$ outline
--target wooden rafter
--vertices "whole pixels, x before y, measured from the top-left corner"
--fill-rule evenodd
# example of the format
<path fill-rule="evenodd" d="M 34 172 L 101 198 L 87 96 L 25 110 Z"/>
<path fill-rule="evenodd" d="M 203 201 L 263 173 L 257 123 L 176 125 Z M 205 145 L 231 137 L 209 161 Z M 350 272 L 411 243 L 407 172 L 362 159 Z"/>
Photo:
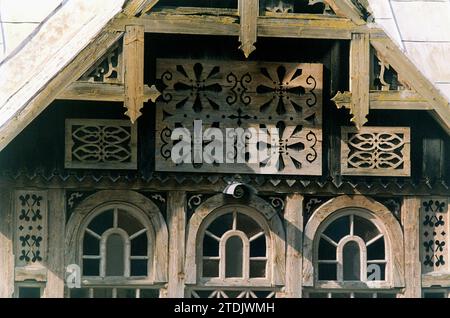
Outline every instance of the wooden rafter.
<path fill-rule="evenodd" d="M 326 1 L 333 10 L 338 16 L 347 17 L 351 19 L 355 24 L 359 25 L 363 25 L 367 22 L 363 19 L 363 14 L 359 8 L 350 0 L 326 0 Z"/>
<path fill-rule="evenodd" d="M 123 11 L 123 14 L 127 16 L 135 16 L 147 13 L 149 11 L 160 1 L 158 0 L 129 0 Z"/>

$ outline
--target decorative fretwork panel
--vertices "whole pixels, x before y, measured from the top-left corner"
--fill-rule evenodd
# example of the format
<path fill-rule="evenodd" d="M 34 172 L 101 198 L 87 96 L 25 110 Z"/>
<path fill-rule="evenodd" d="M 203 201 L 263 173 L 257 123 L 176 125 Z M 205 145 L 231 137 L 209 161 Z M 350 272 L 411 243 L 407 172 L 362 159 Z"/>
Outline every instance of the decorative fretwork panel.
<path fill-rule="evenodd" d="M 42 262 L 46 260 L 47 236 L 47 195 L 45 191 L 15 191 L 15 241 L 16 247 L 15 251 L 16 259 L 16 266 L 23 266 L 30 265 Z"/>
<path fill-rule="evenodd" d="M 261 290 L 246 288 L 240 289 L 199 289 L 201 290 L 194 289 L 190 291 L 190 297 L 193 298 L 256 298 L 275 298 L 276 294 L 276 290 L 267 290 L 265 289 Z"/>
<path fill-rule="evenodd" d="M 390 64 L 386 62 L 378 56 L 375 50 L 372 50 L 371 55 L 372 70 L 371 75 L 371 89 L 385 91 L 389 91 L 404 90 L 405 88 L 410 89 L 402 80 L 397 72 Z"/>
<path fill-rule="evenodd" d="M 364 127 L 358 131 L 356 128 L 348 127 L 342 127 L 341 156 L 341 173 L 344 175 L 361 175 L 384 176 L 410 176 L 410 129 L 405 127 Z"/>
<path fill-rule="evenodd" d="M 109 83 L 123 83 L 123 64 L 122 45 L 122 41 L 120 41 L 110 48 L 107 53 L 84 74 L 79 80 L 80 81 L 90 82 Z"/>
<path fill-rule="evenodd" d="M 289 174 L 320 175 L 322 163 L 322 64 L 312 64 L 221 61 L 204 60 L 206 61 L 159 59 L 157 63 L 157 77 L 162 88 L 162 95 L 157 104 L 156 119 L 156 169 L 163 171 L 220 172 L 273 174 Z M 186 128 L 191 134 L 189 145 L 193 159 L 187 163 L 175 163 L 171 158 L 172 149 L 180 140 L 171 141 L 171 135 L 175 128 Z M 206 164 L 202 161 L 193 163 L 197 149 L 204 153 L 212 147 L 218 147 L 216 153 L 221 152 L 223 161 L 213 160 L 211 164 Z M 258 147 L 266 144 L 269 156 L 266 160 L 256 160 L 249 149 L 255 145 L 254 137 L 260 137 Z M 207 128 L 217 128 L 223 137 L 224 144 L 203 136 Z M 240 136 L 231 137 L 226 130 L 230 129 L 245 129 L 246 133 Z M 202 120 L 202 125 L 200 133 L 194 132 L 194 120 Z M 245 145 L 245 154 L 239 157 L 239 145 Z M 255 129 L 257 136 L 248 131 L 249 128 Z M 261 133 L 266 128 L 267 136 Z"/>
<path fill-rule="evenodd" d="M 422 271 L 423 273 L 434 272 L 442 272 L 448 270 L 448 244 L 447 239 L 449 230 L 448 215 L 448 200 L 444 198 L 430 198 L 428 199 L 424 199 L 421 204 L 421 255 Z"/>
<path fill-rule="evenodd" d="M 277 14 L 300 13 L 328 14 L 334 14 L 328 3 L 324 0 L 305 0 L 301 1 L 287 0 L 261 0 L 261 6 L 267 14 Z"/>
<path fill-rule="evenodd" d="M 136 124 L 132 124 L 126 120 L 75 119 L 67 119 L 66 122 L 65 168 L 72 168 L 107 169 L 137 169 L 137 129 Z"/>

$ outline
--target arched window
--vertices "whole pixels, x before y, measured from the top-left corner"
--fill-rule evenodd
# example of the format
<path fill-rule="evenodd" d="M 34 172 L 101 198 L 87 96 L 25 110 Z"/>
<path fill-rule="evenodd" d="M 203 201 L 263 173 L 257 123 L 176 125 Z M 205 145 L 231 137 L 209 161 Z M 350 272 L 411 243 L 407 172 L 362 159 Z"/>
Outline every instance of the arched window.
<path fill-rule="evenodd" d="M 267 274 L 267 268 L 268 254 L 267 243 L 268 235 L 261 225 L 242 210 L 238 209 L 231 209 L 214 219 L 206 228 L 203 234 L 201 255 L 202 253 L 202 277 L 207 278 L 217 278 L 221 279 L 236 278 L 246 279 L 255 278 L 265 278 Z"/>
<path fill-rule="evenodd" d="M 113 205 L 104 207 L 96 213 L 88 223 L 84 230 L 82 249 L 82 272 L 83 276 L 101 277 L 120 277 L 124 278 L 135 277 L 147 277 L 150 273 L 152 265 L 152 245 L 151 239 L 153 235 L 151 228 L 147 227 L 140 221 L 137 213 L 130 206 L 124 205 Z"/>
<path fill-rule="evenodd" d="M 65 258 L 65 263 L 73 266 L 81 282 L 81 288 L 70 288 L 68 283 L 67 296 L 85 298 L 90 297 L 136 298 L 158 297 L 160 289 L 167 283 L 168 236 L 167 227 L 159 209 L 151 200 L 141 194 L 132 191 L 110 190 L 96 192 L 81 202 L 73 211 L 66 227 Z M 111 197 L 110 201 L 104 200 Z"/>
<path fill-rule="evenodd" d="M 362 216 L 355 211 L 349 211 L 345 212 L 338 217 L 327 223 L 320 233 L 317 253 L 318 281 L 336 281 L 340 282 L 349 281 L 385 281 L 386 255 L 386 242 L 383 233 L 376 224 Z"/>
<path fill-rule="evenodd" d="M 187 289 L 187 295 L 197 298 L 225 298 L 229 297 L 246 298 L 260 298 L 273 297 L 284 286 L 285 270 L 285 235 L 281 220 L 276 211 L 267 201 L 255 195 L 243 204 L 241 200 L 234 200 L 220 194 L 211 197 L 204 201 L 195 211 L 189 221 L 187 233 L 186 254 L 186 272 L 185 281 Z"/>

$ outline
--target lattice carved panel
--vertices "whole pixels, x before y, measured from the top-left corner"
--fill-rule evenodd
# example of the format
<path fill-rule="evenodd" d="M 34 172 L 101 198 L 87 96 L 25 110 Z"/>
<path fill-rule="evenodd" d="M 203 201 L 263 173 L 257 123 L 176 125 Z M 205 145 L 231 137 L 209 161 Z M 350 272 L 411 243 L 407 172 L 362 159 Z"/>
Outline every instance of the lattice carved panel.
<path fill-rule="evenodd" d="M 254 290 L 245 288 L 243 289 L 232 290 L 224 289 L 217 289 L 191 290 L 190 293 L 191 298 L 242 298 L 246 299 L 255 298 L 253 299 L 260 298 L 275 298 L 276 294 L 276 290 Z"/>
<path fill-rule="evenodd" d="M 421 230 L 421 255 L 422 273 L 437 272 L 444 272 L 448 271 L 448 244 L 447 239 L 449 231 L 448 206 L 448 200 L 444 198 L 430 198 L 422 201 L 421 206 L 421 218 L 420 222 Z"/>
<path fill-rule="evenodd" d="M 361 175 L 384 176 L 410 176 L 410 129 L 406 127 L 364 127 L 359 130 L 352 127 L 341 127 L 341 173 L 344 175 Z"/>
<path fill-rule="evenodd" d="M 15 244 L 16 266 L 23 266 L 41 263 L 46 260 L 47 238 L 47 195 L 45 191 L 15 191 Z"/>
<path fill-rule="evenodd" d="M 66 141 L 65 150 L 65 168 L 108 169 L 137 169 L 137 124 L 132 124 L 126 120 L 75 119 L 67 119 L 65 137 Z"/>
<path fill-rule="evenodd" d="M 123 60 L 122 45 L 122 41 L 120 41 L 110 48 L 107 53 L 86 72 L 79 80 L 84 82 L 103 83 L 123 83 Z"/>
<path fill-rule="evenodd" d="M 158 59 L 157 64 L 157 77 L 163 93 L 157 103 L 156 120 L 156 169 L 163 171 L 216 172 L 320 175 L 322 163 L 322 64 L 250 62 L 237 62 Z M 175 163 L 171 158 L 172 149 L 178 141 L 171 140 L 171 135 L 175 128 L 186 128 L 191 133 L 192 158 L 195 158 L 196 144 L 205 149 L 213 144 L 212 140 L 208 140 L 200 134 L 194 134 L 194 120 L 201 120 L 203 131 L 209 128 L 217 128 L 221 131 L 226 143 L 217 151 L 223 151 L 223 162 L 216 160 L 213 164 L 197 163 Z M 248 150 L 255 142 L 250 133 L 232 140 L 231 149 L 226 128 L 256 129 L 256 134 L 267 128 L 267 135 L 258 135 L 263 140 L 258 145 L 265 144 L 270 151 L 269 159 L 263 162 L 259 160 L 254 161 Z M 230 150 L 245 144 L 245 161 L 236 160 L 238 151 Z"/>

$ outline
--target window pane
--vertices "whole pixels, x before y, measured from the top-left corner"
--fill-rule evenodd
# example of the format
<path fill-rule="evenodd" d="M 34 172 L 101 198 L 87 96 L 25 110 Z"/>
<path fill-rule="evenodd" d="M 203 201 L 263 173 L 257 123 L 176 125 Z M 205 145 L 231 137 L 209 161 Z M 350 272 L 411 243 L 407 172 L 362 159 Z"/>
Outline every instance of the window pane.
<path fill-rule="evenodd" d="M 349 241 L 351 242 L 346 243 L 343 249 L 343 280 L 353 281 L 360 280 L 360 249 L 358 244 L 353 241 Z"/>
<path fill-rule="evenodd" d="M 106 276 L 124 276 L 124 242 L 122 237 L 118 234 L 112 234 L 107 238 L 106 247 Z"/>
<path fill-rule="evenodd" d="M 89 225 L 88 228 L 100 235 L 101 235 L 108 229 L 112 228 L 113 226 L 113 211 L 112 209 L 104 212 L 94 218 Z"/>
<path fill-rule="evenodd" d="M 100 260 L 98 259 L 83 259 L 83 275 L 88 276 L 99 276 L 99 268 Z"/>
<path fill-rule="evenodd" d="M 350 298 L 351 296 L 351 294 L 349 293 L 332 293 L 331 296 L 331 298 Z"/>
<path fill-rule="evenodd" d="M 70 290 L 70 298 L 89 298 L 89 288 L 73 288 L 71 289 Z"/>
<path fill-rule="evenodd" d="M 355 293 L 354 296 L 354 298 L 373 298 L 373 293 Z"/>
<path fill-rule="evenodd" d="M 248 216 L 240 213 L 237 213 L 237 224 L 236 228 L 241 231 L 247 234 L 248 238 L 250 238 L 254 235 L 262 231 L 261 227 L 257 224 L 258 223 Z"/>
<path fill-rule="evenodd" d="M 209 231 L 220 238 L 225 232 L 231 229 L 232 229 L 232 225 L 233 219 L 232 213 L 228 213 L 228 214 L 223 215 L 218 218 L 212 222 L 208 228 L 208 232 Z"/>
<path fill-rule="evenodd" d="M 140 298 L 158 298 L 159 296 L 159 290 L 157 289 L 141 289 L 140 292 Z"/>
<path fill-rule="evenodd" d="M 41 288 L 39 287 L 19 287 L 19 298 L 40 298 Z"/>
<path fill-rule="evenodd" d="M 393 293 L 377 293 L 377 298 L 397 298 L 397 295 Z"/>
<path fill-rule="evenodd" d="M 336 280 L 337 278 L 337 265 L 335 264 L 323 264 L 323 263 L 318 265 L 319 275 L 319 280 Z"/>
<path fill-rule="evenodd" d="M 93 294 L 94 298 L 112 298 L 112 288 L 94 288 L 94 290 Z"/>
<path fill-rule="evenodd" d="M 319 242 L 319 260 L 336 260 L 336 247 L 324 239 L 322 237 Z"/>
<path fill-rule="evenodd" d="M 263 235 L 262 236 L 258 238 L 251 242 L 250 243 L 250 257 L 262 257 L 266 256 L 266 237 L 267 236 Z"/>
<path fill-rule="evenodd" d="M 361 237 L 366 243 L 375 237 L 380 233 L 374 224 L 370 221 L 364 218 L 354 215 L 354 235 L 357 236 Z"/>
<path fill-rule="evenodd" d="M 328 298 L 328 294 L 326 293 L 309 293 L 308 296 L 308 298 Z"/>
<path fill-rule="evenodd" d="M 205 234 L 204 236 L 203 245 L 203 256 L 219 256 L 219 241 L 216 240 Z"/>
<path fill-rule="evenodd" d="M 131 260 L 130 273 L 131 276 L 147 276 L 148 274 L 148 260 Z"/>
<path fill-rule="evenodd" d="M 83 243 L 83 255 L 100 255 L 100 241 L 96 238 L 91 235 L 87 232 L 86 231 L 84 236 Z"/>
<path fill-rule="evenodd" d="M 345 236 L 350 234 L 350 227 L 349 216 L 346 216 L 339 218 L 330 224 L 324 232 L 324 234 L 331 238 L 331 239 L 337 243 Z"/>
<path fill-rule="evenodd" d="M 376 264 L 368 264 L 367 276 L 367 280 L 370 281 L 385 280 L 385 264 L 383 263 L 380 263 Z"/>
<path fill-rule="evenodd" d="M 118 226 L 127 232 L 129 236 L 133 235 L 134 234 L 140 230 L 144 228 L 144 226 L 133 216 L 125 211 L 119 209 L 118 214 Z"/>
<path fill-rule="evenodd" d="M 218 277 L 219 275 L 219 260 L 203 260 L 203 277 Z"/>
<path fill-rule="evenodd" d="M 136 290 L 134 289 L 128 289 L 118 288 L 117 291 L 117 298 L 136 298 Z"/>
<path fill-rule="evenodd" d="M 444 292 L 424 292 L 424 298 L 446 298 Z"/>
<path fill-rule="evenodd" d="M 243 277 L 243 243 L 241 238 L 237 236 L 232 236 L 227 239 L 225 249 L 225 277 Z"/>
<path fill-rule="evenodd" d="M 367 260 L 384 260 L 385 258 L 385 247 L 384 238 L 381 238 L 376 241 L 367 247 Z"/>
<path fill-rule="evenodd" d="M 144 233 L 140 235 L 131 240 L 131 255 L 134 256 L 147 256 L 148 254 L 148 242 L 147 235 L 148 234 Z"/>
<path fill-rule="evenodd" d="M 260 260 L 250 260 L 250 278 L 265 277 L 266 275 L 266 261 Z"/>

